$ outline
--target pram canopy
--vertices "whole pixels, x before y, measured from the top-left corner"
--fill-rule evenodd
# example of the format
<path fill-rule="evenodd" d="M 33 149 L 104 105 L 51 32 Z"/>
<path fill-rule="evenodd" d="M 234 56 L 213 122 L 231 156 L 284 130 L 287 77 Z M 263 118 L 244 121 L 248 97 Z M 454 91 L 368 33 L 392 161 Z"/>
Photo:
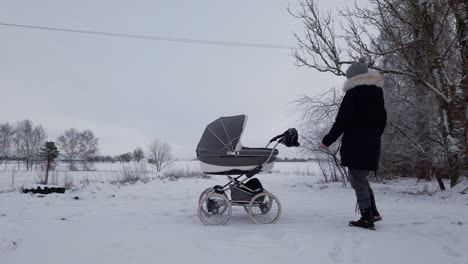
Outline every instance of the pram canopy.
<path fill-rule="evenodd" d="M 222 117 L 218 118 L 207 126 L 197 146 L 197 150 L 220 151 L 231 151 L 240 150 L 240 139 L 244 130 L 247 120 L 247 116 L 243 115 L 237 115 L 239 116 Z"/>
<path fill-rule="evenodd" d="M 269 148 L 247 148 L 242 146 L 241 139 L 243 133 L 247 122 L 247 115 L 238 115 L 234 116 L 221 117 L 210 123 L 206 128 L 197 146 L 196 152 L 199 160 L 202 171 L 208 174 L 243 174 L 265 163 L 265 165 L 262 171 L 266 171 L 271 169 L 278 153 L 278 150 Z"/>

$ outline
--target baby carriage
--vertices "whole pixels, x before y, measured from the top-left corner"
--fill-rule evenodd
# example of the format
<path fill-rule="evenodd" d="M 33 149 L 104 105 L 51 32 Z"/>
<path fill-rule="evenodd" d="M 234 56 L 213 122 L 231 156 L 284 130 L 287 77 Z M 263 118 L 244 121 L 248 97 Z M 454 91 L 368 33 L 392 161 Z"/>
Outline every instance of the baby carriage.
<path fill-rule="evenodd" d="M 266 148 L 251 148 L 243 147 L 240 141 L 247 121 L 247 115 L 240 115 L 236 116 L 221 117 L 208 125 L 205 130 L 196 149 L 197 156 L 199 160 L 201 169 L 204 173 L 214 175 L 225 175 L 229 181 L 225 186 L 218 185 L 208 188 L 202 192 L 199 198 L 198 215 L 202 223 L 209 225 L 218 225 L 227 223 L 231 216 L 233 206 L 242 206 L 249 215 L 254 223 L 265 224 L 277 222 L 281 214 L 281 204 L 276 196 L 264 189 L 258 178 L 251 178 L 261 172 L 266 172 L 271 170 L 278 154 L 277 145 L 281 143 L 288 147 L 299 146 L 297 130 L 292 128 L 270 140 Z M 274 142 L 273 148 L 267 148 Z"/>

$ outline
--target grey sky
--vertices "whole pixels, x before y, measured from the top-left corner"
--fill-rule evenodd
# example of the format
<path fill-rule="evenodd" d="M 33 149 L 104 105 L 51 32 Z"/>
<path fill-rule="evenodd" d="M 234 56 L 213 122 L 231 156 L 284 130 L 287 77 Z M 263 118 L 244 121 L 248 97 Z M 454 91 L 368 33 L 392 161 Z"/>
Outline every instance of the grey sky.
<path fill-rule="evenodd" d="M 0 87 L 1 91 L 0 122 L 14 122 L 27 118 L 45 127 L 52 141 L 67 128 L 92 129 L 100 139 L 101 154 L 120 154 L 140 146 L 144 148 L 154 137 L 171 143 L 176 157 L 184 159 L 195 157 L 195 148 L 206 124 L 220 116 L 246 114 L 250 117 L 242 142 L 246 146 L 263 146 L 268 139 L 290 127 L 297 126 L 290 102 L 303 94 L 312 94 L 323 89 L 342 84 L 341 80 L 330 75 L 317 73 L 309 69 L 297 69 L 289 50 L 229 47 L 117 38 L 4 27 L 0 26 Z M 295 45 L 293 32 L 302 32 L 302 24 L 287 13 L 288 4 L 294 8 L 298 1 L 277 0 L 197 1 L 123 1 L 109 0 L 51 1 L 0 0 L 0 22 L 101 31 L 198 39 Z M 319 4 L 325 8 L 333 8 L 347 1 L 334 0 Z M 282 149 L 283 155 L 294 156 L 294 151 Z"/>

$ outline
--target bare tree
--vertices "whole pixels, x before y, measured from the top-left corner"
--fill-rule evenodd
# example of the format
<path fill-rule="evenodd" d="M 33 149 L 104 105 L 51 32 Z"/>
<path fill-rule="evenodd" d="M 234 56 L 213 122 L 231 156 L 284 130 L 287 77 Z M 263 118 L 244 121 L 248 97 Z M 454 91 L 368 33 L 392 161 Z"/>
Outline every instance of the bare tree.
<path fill-rule="evenodd" d="M 394 176 L 414 176 L 418 178 L 431 179 L 433 175 L 436 177 L 442 190 L 445 189 L 440 173 L 434 173 L 436 169 L 441 169 L 446 166 L 444 155 L 444 147 L 443 138 L 440 132 L 439 125 L 440 119 L 435 96 L 430 93 L 424 93 L 424 89 L 420 85 L 409 78 L 392 75 L 388 75 L 386 81 L 388 89 L 384 89 L 385 98 L 388 115 L 388 124 L 385 132 L 382 138 L 381 175 L 388 179 Z M 392 58 L 387 58 L 385 64 L 393 64 Z M 423 164 L 424 169 L 420 169 Z"/>
<path fill-rule="evenodd" d="M 303 21 L 306 31 L 305 36 L 296 35 L 300 47 L 294 53 L 298 66 L 306 66 L 322 72 L 327 72 L 340 76 L 345 76 L 342 66 L 355 62 L 360 55 L 367 55 L 370 60 L 369 67 L 387 75 L 396 76 L 410 80 L 415 88 L 420 89 L 423 96 L 429 94 L 435 98 L 439 121 L 437 127 L 442 140 L 445 162 L 450 170 L 451 186 L 455 185 L 466 170 L 468 148 L 467 137 L 468 128 L 466 115 L 468 87 L 467 68 L 467 20 L 466 3 L 458 0 L 373 0 L 364 8 L 357 6 L 340 10 L 339 14 L 344 21 L 342 28 L 345 34 L 337 33 L 331 13 L 321 13 L 315 0 L 300 0 L 301 10 L 291 13 Z M 396 63 L 385 63 L 391 57 Z"/>
<path fill-rule="evenodd" d="M 40 162 L 39 156 L 40 154 L 40 150 L 46 140 L 47 136 L 45 130 L 41 125 L 37 126 L 33 129 L 33 138 L 32 142 L 33 148 L 33 155 L 35 170 L 37 170 L 37 166 Z M 31 165 L 31 171 L 32 169 L 32 163 Z"/>
<path fill-rule="evenodd" d="M 157 171 L 159 172 L 171 164 L 173 160 L 171 147 L 168 143 L 160 141 L 161 140 L 155 139 L 148 145 L 148 156 L 149 162 L 155 165 Z"/>
<path fill-rule="evenodd" d="M 13 153 L 12 156 L 16 159 L 17 163 L 17 170 L 20 170 L 21 156 L 21 138 L 22 137 L 18 136 L 18 131 L 15 126 L 12 142 L 13 142 L 12 153 Z"/>
<path fill-rule="evenodd" d="M 98 146 L 98 139 L 91 130 L 87 129 L 88 130 L 85 130 L 80 133 L 79 148 L 79 153 L 81 160 L 82 158 L 83 166 L 83 170 L 89 170 L 91 169 L 88 162 L 91 158 L 97 155 L 99 151 Z"/>
<path fill-rule="evenodd" d="M 16 126 L 15 135 L 15 151 L 17 158 L 25 161 L 26 165 L 26 170 L 29 170 L 30 163 L 32 159 L 33 155 L 33 123 L 29 120 L 24 120 L 19 122 Z"/>
<path fill-rule="evenodd" d="M 59 148 L 61 153 L 67 162 L 69 162 L 69 170 L 77 170 L 76 163 L 81 160 L 83 166 L 83 170 L 89 170 L 91 169 L 89 161 L 99 153 L 98 143 L 99 139 L 95 136 L 93 132 L 89 129 L 81 131 L 81 132 L 74 128 L 72 128 L 61 134 L 57 140 L 57 144 Z"/>
<path fill-rule="evenodd" d="M 44 129 L 40 126 L 34 127 L 32 122 L 29 120 L 23 120 L 17 124 L 15 131 L 14 146 L 17 158 L 25 161 L 27 170 L 32 170 L 34 163 L 38 161 L 39 150 L 42 144 L 46 138 L 46 134 Z"/>
<path fill-rule="evenodd" d="M 12 144 L 14 132 L 14 127 L 8 123 L 2 123 L 4 124 L 0 124 L 0 165 L 3 160 L 7 160 L 10 156 L 12 147 Z M 5 161 L 5 170 L 6 168 L 7 163 Z"/>
<path fill-rule="evenodd" d="M 69 164 L 69 170 L 75 170 L 77 169 L 75 164 L 80 157 L 80 148 L 81 134 L 77 129 L 71 128 L 58 137 L 57 144 L 61 154 L 64 158 Z"/>
<path fill-rule="evenodd" d="M 142 148 L 136 148 L 133 152 L 133 159 L 138 163 L 145 158 L 145 154 Z"/>

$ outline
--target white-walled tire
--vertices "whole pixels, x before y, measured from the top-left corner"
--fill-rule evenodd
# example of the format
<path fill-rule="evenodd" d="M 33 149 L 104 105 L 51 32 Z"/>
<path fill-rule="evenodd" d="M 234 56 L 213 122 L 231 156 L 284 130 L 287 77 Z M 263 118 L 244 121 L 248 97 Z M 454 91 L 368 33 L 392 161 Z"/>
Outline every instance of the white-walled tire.
<path fill-rule="evenodd" d="M 200 194 L 199 198 L 199 202 L 198 200 L 199 204 L 200 204 L 200 203 L 205 196 L 205 195 L 209 193 L 214 192 L 214 188 L 212 187 L 210 187 L 206 189 Z"/>
<path fill-rule="evenodd" d="M 231 216 L 232 212 L 232 207 L 226 195 L 224 195 L 213 192 L 214 193 L 209 193 L 205 195 L 199 204 L 198 209 L 198 215 L 201 222 L 206 225 L 222 225 L 226 224 L 229 220 Z"/>
<path fill-rule="evenodd" d="M 200 195 L 199 200 L 199 204 L 200 204 L 203 198 L 207 195 L 211 193 L 212 193 L 216 192 L 214 191 L 214 187 L 212 187 L 205 189 Z M 225 193 L 221 194 L 224 195 L 227 200 L 228 198 L 226 193 Z M 204 211 L 203 211 L 201 212 L 208 213 Z"/>
<path fill-rule="evenodd" d="M 245 204 L 244 206 L 243 204 L 243 207 L 246 213 L 249 214 L 249 204 Z M 269 193 L 268 190 L 264 189 L 263 190 L 264 193 Z"/>
<path fill-rule="evenodd" d="M 281 215 L 282 209 L 281 204 L 276 196 L 270 193 L 263 192 L 254 196 L 251 200 L 248 207 L 249 215 L 253 222 L 257 224 L 271 224 L 276 223 L 279 219 Z"/>
<path fill-rule="evenodd" d="M 215 192 L 214 191 L 214 187 L 210 187 L 206 189 L 200 194 L 199 199 L 199 204 L 201 201 L 205 196 L 206 195 L 209 193 Z M 225 192 L 223 195 L 226 196 L 227 199 L 227 195 Z"/>

